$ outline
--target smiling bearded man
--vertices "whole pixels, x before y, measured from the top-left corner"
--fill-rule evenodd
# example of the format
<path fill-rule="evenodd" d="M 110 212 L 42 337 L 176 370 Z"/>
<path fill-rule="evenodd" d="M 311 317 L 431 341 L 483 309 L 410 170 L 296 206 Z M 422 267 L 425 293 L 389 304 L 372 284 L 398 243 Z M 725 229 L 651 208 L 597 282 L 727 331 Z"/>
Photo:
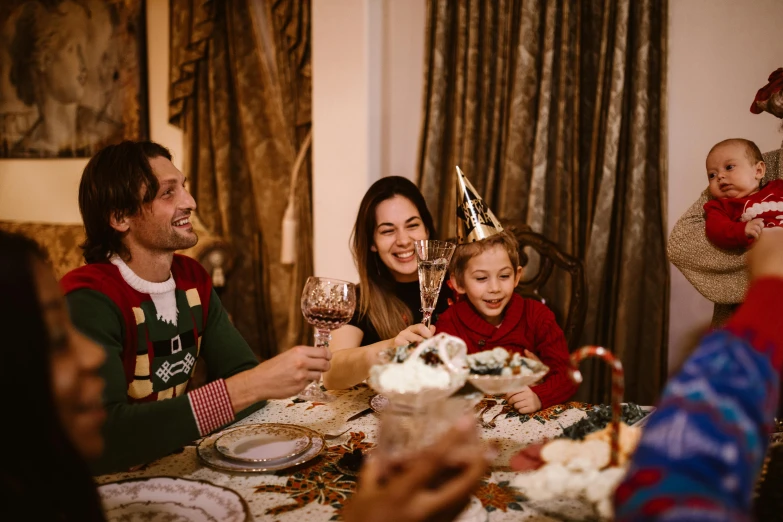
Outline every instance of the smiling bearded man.
<path fill-rule="evenodd" d="M 185 187 L 185 176 L 172 164 L 169 150 L 154 142 L 124 142 L 104 148 L 91 159 L 83 173 L 79 190 L 79 205 L 85 227 L 84 258 L 88 264 L 65 275 L 61 282 L 75 326 L 104 347 L 107 359 L 101 372 L 106 382 L 104 401 L 108 416 L 104 431 L 106 447 L 103 457 L 92 467 L 97 474 L 118 471 L 159 458 L 257 409 L 262 400 L 294 396 L 329 367 L 330 352 L 321 348 L 298 346 L 259 365 L 249 346 L 230 322 L 206 271 L 197 261 L 173 252 L 196 245 L 198 240 L 189 219 L 197 204 Z M 199 355 L 203 356 L 211 383 L 186 393 L 186 389 Z"/>

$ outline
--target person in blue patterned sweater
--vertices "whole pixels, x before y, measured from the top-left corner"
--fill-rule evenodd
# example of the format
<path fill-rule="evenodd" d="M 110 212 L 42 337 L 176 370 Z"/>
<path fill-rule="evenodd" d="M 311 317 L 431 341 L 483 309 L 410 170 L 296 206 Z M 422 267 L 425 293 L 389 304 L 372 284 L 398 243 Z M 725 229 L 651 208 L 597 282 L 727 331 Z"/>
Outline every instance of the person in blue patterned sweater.
<path fill-rule="evenodd" d="M 724 327 L 705 336 L 677 374 L 667 383 L 658 408 L 648 422 L 627 474 L 615 493 L 616 521 L 750 521 L 753 488 L 764 458 L 778 405 L 780 372 L 783 365 L 783 330 L 779 327 L 783 314 L 783 229 L 766 229 L 748 253 L 748 265 L 751 281 L 745 301 Z"/>

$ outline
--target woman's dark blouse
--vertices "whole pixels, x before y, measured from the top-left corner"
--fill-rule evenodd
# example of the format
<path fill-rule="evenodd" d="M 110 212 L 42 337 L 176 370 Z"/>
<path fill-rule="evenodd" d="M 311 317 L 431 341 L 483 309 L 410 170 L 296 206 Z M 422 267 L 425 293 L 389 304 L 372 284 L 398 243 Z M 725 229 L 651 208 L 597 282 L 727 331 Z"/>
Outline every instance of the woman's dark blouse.
<path fill-rule="evenodd" d="M 395 295 L 402 300 L 412 312 L 413 317 L 409 324 L 421 323 L 424 314 L 421 310 L 421 305 L 419 285 L 418 281 L 405 283 L 396 283 L 395 290 Z M 358 328 L 362 331 L 363 337 L 360 346 L 364 346 L 373 344 L 382 340 L 377 331 L 370 321 L 368 316 L 359 317 L 358 305 L 357 310 L 348 324 Z M 447 285 L 448 279 L 444 279 L 435 309 L 430 323 L 435 325 L 438 315 L 442 313 L 448 308 L 449 300 L 452 296 L 452 291 Z M 358 304 L 360 291 L 360 285 L 356 285 L 357 302 Z"/>

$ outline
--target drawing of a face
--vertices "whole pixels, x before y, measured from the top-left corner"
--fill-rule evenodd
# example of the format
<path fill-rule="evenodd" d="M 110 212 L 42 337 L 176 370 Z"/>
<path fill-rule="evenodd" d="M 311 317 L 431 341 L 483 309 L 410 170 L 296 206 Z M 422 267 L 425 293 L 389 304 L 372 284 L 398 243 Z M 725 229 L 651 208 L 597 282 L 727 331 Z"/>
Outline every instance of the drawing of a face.
<path fill-rule="evenodd" d="M 84 50 L 83 39 L 70 34 L 62 47 L 50 50 L 47 59 L 47 66 L 43 72 L 43 80 L 46 91 L 58 101 L 64 104 L 76 103 L 83 97 L 87 74 L 84 56 Z"/>
<path fill-rule="evenodd" d="M 44 19 L 40 21 L 37 43 L 38 65 L 42 91 L 62 104 L 77 103 L 84 95 L 87 78 L 87 70 L 85 58 L 87 43 L 85 28 L 86 18 L 84 8 L 72 2 L 67 1 L 61 3 L 56 12 L 39 12 Z"/>

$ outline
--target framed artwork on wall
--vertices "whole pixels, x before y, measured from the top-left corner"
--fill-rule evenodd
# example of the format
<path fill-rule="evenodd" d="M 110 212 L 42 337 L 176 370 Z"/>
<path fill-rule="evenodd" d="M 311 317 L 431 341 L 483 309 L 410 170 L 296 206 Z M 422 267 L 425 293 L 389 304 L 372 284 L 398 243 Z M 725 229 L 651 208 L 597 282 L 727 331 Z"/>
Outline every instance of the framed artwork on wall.
<path fill-rule="evenodd" d="M 0 147 L 0 158 L 45 158 L 90 157 L 103 146 L 127 139 L 144 139 L 148 137 L 148 117 L 145 1 L 141 0 L 3 0 L 0 4 Z"/>

